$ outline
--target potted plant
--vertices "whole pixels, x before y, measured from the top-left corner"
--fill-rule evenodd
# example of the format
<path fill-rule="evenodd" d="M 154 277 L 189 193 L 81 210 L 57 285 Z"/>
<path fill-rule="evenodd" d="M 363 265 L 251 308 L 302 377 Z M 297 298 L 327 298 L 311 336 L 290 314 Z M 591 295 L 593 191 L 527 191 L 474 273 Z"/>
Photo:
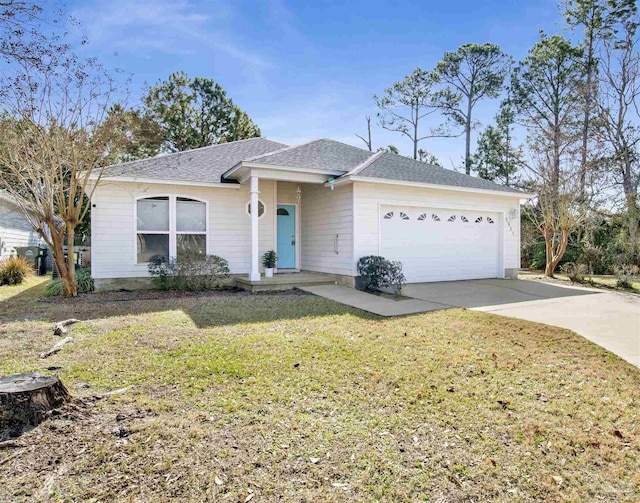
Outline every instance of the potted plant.
<path fill-rule="evenodd" d="M 277 255 L 274 250 L 270 250 L 265 253 L 262 258 L 262 264 L 265 269 L 265 277 L 269 278 L 273 277 L 274 270 L 276 266 L 277 260 Z"/>

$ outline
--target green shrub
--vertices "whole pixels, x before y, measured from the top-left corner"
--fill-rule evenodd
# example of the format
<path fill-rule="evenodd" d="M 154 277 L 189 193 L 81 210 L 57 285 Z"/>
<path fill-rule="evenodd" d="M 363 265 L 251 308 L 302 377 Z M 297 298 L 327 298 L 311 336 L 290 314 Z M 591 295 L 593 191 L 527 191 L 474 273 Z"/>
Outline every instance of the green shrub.
<path fill-rule="evenodd" d="M 149 272 L 156 287 L 162 290 L 170 290 L 193 291 L 212 289 L 219 287 L 220 280 L 228 278 L 230 274 L 228 263 L 225 259 L 214 255 L 206 255 L 194 254 L 183 256 L 177 259 L 156 256 L 152 258 L 148 266 Z"/>
<path fill-rule="evenodd" d="M 615 273 L 617 280 L 617 286 L 620 288 L 629 289 L 633 288 L 632 282 L 635 276 L 639 275 L 639 268 L 634 265 L 625 264 L 619 266 L 615 268 Z"/>
<path fill-rule="evenodd" d="M 265 253 L 262 257 L 262 263 L 263 267 L 268 268 L 275 268 L 277 263 L 277 255 L 275 251 L 274 250 L 270 250 Z"/>
<path fill-rule="evenodd" d="M 373 291 L 377 291 L 383 288 L 391 288 L 394 292 L 396 296 L 406 281 L 406 279 L 402 272 L 402 264 L 397 261 L 390 261 L 380 256 L 364 256 L 359 259 L 357 266 L 358 272 L 364 283 L 364 288 Z"/>
<path fill-rule="evenodd" d="M 84 293 L 93 292 L 95 289 L 94 280 L 91 275 L 91 269 L 86 268 L 76 270 L 76 279 L 78 291 L 80 293 Z"/>
<path fill-rule="evenodd" d="M 12 257 L 2 261 L 0 261 L 0 285 L 20 285 L 25 279 L 25 278 L 33 273 L 33 269 L 30 263 L 24 257 Z"/>
<path fill-rule="evenodd" d="M 561 272 L 567 275 L 572 282 L 577 283 L 584 283 L 590 275 L 588 266 L 586 264 L 573 262 L 566 262 L 561 268 Z"/>
<path fill-rule="evenodd" d="M 94 280 L 91 275 L 91 270 L 86 268 L 76 270 L 75 274 L 78 293 L 84 293 L 93 292 L 95 289 Z M 63 286 L 60 278 L 56 278 L 47 284 L 44 295 L 52 297 L 61 295 L 63 291 Z"/>

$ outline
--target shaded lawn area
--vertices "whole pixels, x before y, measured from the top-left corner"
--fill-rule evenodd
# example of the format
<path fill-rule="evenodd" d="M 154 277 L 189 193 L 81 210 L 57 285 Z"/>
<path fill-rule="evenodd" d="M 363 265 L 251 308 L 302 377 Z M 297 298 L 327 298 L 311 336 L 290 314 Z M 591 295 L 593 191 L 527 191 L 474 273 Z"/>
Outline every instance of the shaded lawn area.
<path fill-rule="evenodd" d="M 236 292 L 187 295 L 117 293 L 88 295 L 72 300 L 43 299 L 43 279 L 34 278 L 24 287 L 0 287 L 0 373 L 43 370 L 52 365 L 74 395 L 86 400 L 19 438 L 15 447 L 0 449 L 0 501 L 299 501 L 637 501 L 640 485 L 640 370 L 567 330 L 472 311 L 451 310 L 386 320 L 313 296 L 296 294 L 252 295 Z M 50 322 L 75 317 L 88 320 L 70 328 L 74 341 L 46 361 L 36 356 L 57 341 Z M 86 397 L 130 385 L 129 392 L 96 401 Z M 119 425 L 131 432 L 123 438 L 111 433 Z"/>

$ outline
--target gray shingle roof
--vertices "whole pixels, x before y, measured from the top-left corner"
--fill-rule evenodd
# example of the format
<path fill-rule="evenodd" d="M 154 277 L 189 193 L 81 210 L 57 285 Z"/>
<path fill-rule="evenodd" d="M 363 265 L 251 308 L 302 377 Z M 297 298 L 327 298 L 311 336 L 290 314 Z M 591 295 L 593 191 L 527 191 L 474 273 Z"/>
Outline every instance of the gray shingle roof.
<path fill-rule="evenodd" d="M 105 168 L 102 176 L 127 176 L 145 179 L 163 179 L 198 182 L 221 182 L 223 174 L 243 161 L 272 165 L 348 173 L 356 168 L 354 176 L 376 179 L 383 179 L 516 193 L 520 191 L 485 180 L 387 152 L 375 153 L 330 139 L 322 139 L 292 147 L 264 138 L 255 138 L 210 146 L 183 152 L 134 161 Z"/>
<path fill-rule="evenodd" d="M 353 146 L 329 139 L 321 139 L 275 152 L 245 160 L 258 163 L 311 169 L 335 171 L 349 171 L 357 166 L 373 155 L 373 153 Z"/>
<path fill-rule="evenodd" d="M 133 161 L 105 168 L 102 177 L 115 176 L 134 176 L 140 178 L 164 179 L 199 182 L 220 182 L 222 174 L 244 159 L 282 149 L 288 145 L 263 138 L 255 138 L 210 146 L 168 155 L 163 155 L 145 159 Z"/>
<path fill-rule="evenodd" d="M 521 192 L 512 188 L 497 184 L 487 180 L 471 176 L 395 154 L 385 152 L 360 171 L 355 174 L 355 176 L 423 183 L 468 188 L 510 192 Z"/>

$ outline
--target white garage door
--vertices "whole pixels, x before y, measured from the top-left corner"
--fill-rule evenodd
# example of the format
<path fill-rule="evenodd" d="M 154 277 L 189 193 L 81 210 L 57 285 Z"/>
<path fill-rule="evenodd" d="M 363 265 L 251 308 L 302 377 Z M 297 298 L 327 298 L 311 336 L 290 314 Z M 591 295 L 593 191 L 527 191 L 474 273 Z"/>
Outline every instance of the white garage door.
<path fill-rule="evenodd" d="M 487 212 L 394 206 L 382 206 L 381 219 L 381 255 L 388 259 L 402 261 L 403 270 L 408 282 L 426 282 L 489 278 L 500 277 L 499 224 L 499 213 Z"/>

